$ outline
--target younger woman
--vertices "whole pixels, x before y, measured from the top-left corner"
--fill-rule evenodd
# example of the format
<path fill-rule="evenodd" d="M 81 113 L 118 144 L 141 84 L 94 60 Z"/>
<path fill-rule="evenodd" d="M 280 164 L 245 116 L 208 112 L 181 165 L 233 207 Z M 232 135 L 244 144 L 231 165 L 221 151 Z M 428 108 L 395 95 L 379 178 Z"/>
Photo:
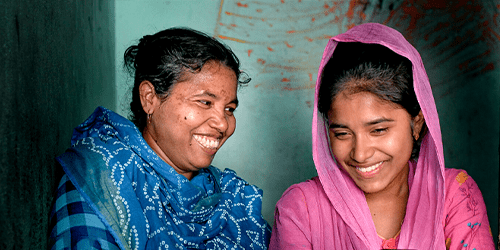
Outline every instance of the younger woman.
<path fill-rule="evenodd" d="M 289 188 L 277 204 L 270 249 L 468 249 L 494 249 L 484 202 L 477 185 L 463 170 L 445 169 L 442 141 L 438 116 L 429 81 L 419 54 L 397 31 L 379 24 L 362 24 L 331 39 L 326 47 L 319 71 L 313 118 L 313 158 L 319 176 Z"/>

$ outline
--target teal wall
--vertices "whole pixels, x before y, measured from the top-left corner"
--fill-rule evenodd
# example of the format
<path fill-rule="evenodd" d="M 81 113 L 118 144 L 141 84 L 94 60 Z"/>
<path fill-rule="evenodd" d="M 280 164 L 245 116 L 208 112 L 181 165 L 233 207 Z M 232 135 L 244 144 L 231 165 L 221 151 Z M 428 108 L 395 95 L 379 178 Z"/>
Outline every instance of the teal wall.
<path fill-rule="evenodd" d="M 0 7 L 0 87 L 0 249 L 46 249 L 48 218 L 54 190 L 61 175 L 61 170 L 55 166 L 54 157 L 62 153 L 68 147 L 73 128 L 80 123 L 100 104 L 115 109 L 114 20 L 114 2 L 103 0 L 18 0 L 14 1 L 0 0 Z"/>
<path fill-rule="evenodd" d="M 498 234 L 498 206 L 500 87 L 499 62 L 500 22 L 494 17 L 500 13 L 499 6 L 493 1 L 456 1 L 453 5 L 443 1 L 432 1 L 416 4 L 412 1 L 252 1 L 206 0 L 202 1 L 128 0 L 116 0 L 116 52 L 117 106 L 120 113 L 126 116 L 132 80 L 123 72 L 123 54 L 126 48 L 144 35 L 175 26 L 186 26 L 203 31 L 220 38 L 234 50 L 241 60 L 244 69 L 253 79 L 249 86 L 239 92 L 240 106 L 236 112 L 237 128 L 235 133 L 218 153 L 213 164 L 220 168 L 231 168 L 250 183 L 258 185 L 264 190 L 263 211 L 265 218 L 272 224 L 274 205 L 285 189 L 291 185 L 308 179 L 316 175 L 311 155 L 311 129 L 313 90 L 321 55 L 329 37 L 345 31 L 351 26 L 367 22 L 379 22 L 395 28 L 404 34 L 421 53 L 432 84 L 441 122 L 447 167 L 465 168 L 478 184 L 485 198 L 494 236 Z"/>

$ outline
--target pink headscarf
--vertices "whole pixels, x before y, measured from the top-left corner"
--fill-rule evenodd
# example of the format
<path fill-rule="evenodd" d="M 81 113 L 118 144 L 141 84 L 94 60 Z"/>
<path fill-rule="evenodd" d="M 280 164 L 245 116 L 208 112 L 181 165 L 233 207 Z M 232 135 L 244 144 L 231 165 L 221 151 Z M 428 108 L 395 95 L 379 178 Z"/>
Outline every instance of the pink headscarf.
<path fill-rule="evenodd" d="M 363 191 L 359 189 L 349 175 L 340 170 L 341 166 L 334 161 L 329 147 L 327 122 L 318 111 L 318 97 L 320 85 L 320 77 L 324 67 L 331 57 L 338 42 L 357 42 L 382 45 L 411 60 L 414 84 L 414 89 L 428 128 L 428 133 L 423 139 L 417 164 L 411 164 L 409 183 L 410 192 L 404 220 L 401 230 L 398 248 L 407 249 L 445 249 L 443 226 L 444 201 L 445 197 L 444 160 L 441 134 L 438 116 L 430 84 L 422 61 L 418 52 L 400 33 L 393 29 L 380 24 L 372 23 L 367 23 L 354 27 L 345 33 L 332 37 L 325 48 L 319 71 L 315 94 L 315 99 L 312 128 L 313 146 L 313 157 L 321 183 L 334 209 L 342 219 L 338 221 L 340 228 L 345 228 L 346 239 L 350 239 L 356 249 L 380 249 L 380 239 L 377 234 Z"/>

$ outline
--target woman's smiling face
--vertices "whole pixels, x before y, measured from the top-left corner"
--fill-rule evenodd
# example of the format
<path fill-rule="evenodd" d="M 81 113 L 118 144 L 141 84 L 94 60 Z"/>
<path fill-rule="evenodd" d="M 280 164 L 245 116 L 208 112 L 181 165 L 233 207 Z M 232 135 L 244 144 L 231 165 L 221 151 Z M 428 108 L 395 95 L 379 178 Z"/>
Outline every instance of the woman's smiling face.
<path fill-rule="evenodd" d="M 145 112 L 152 115 L 142 134 L 146 141 L 159 156 L 179 173 L 190 179 L 194 176 L 197 171 L 210 165 L 216 152 L 235 131 L 236 121 L 233 113 L 238 104 L 237 95 L 237 79 L 234 71 L 227 67 L 217 62 L 210 61 L 205 64 L 198 73 L 186 73 L 185 79 L 173 85 L 166 100 L 155 95 L 146 95 L 152 86 L 148 86 L 148 82 L 144 82 L 145 86 L 141 86 L 141 98 Z M 150 99 L 152 105 L 147 105 Z"/>
<path fill-rule="evenodd" d="M 397 188 L 401 182 L 407 181 L 408 165 L 413 145 L 413 135 L 418 135 L 424 118 L 420 115 L 413 119 L 406 110 L 369 92 L 361 92 L 353 94 L 343 91 L 337 95 L 332 103 L 328 114 L 330 147 L 334 156 L 354 181 L 358 187 L 366 193 L 376 193 L 392 187 Z M 412 132 L 412 121 L 416 123 Z"/>

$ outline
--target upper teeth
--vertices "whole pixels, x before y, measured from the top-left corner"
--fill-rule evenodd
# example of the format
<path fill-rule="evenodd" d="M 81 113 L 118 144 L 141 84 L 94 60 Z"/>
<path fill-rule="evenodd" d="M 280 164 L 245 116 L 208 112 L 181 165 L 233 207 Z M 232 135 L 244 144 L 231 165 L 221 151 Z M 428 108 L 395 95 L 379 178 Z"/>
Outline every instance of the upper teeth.
<path fill-rule="evenodd" d="M 380 162 L 370 167 L 364 168 L 356 167 L 356 169 L 362 172 L 369 172 L 374 170 L 379 167 L 382 163 L 383 162 Z"/>
<path fill-rule="evenodd" d="M 219 141 L 218 139 L 214 139 L 211 137 L 196 135 L 194 135 L 195 140 L 203 146 L 203 147 L 215 149 L 216 148 L 219 146 Z"/>

